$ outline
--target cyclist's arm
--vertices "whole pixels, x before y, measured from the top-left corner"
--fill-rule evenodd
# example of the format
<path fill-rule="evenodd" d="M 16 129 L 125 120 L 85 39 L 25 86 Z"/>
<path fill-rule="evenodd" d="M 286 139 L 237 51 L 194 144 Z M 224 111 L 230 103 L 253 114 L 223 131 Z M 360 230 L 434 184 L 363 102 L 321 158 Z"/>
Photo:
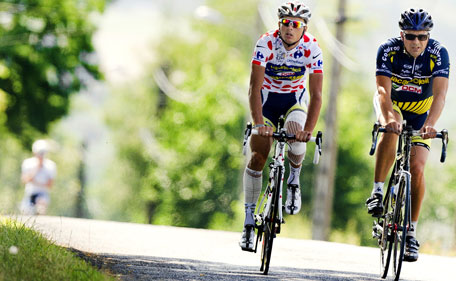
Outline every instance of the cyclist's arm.
<path fill-rule="evenodd" d="M 54 183 L 54 180 L 53 179 L 49 179 L 47 183 L 46 182 L 46 187 L 49 189 L 51 189 Z"/>
<path fill-rule="evenodd" d="M 424 135 L 423 138 L 427 138 L 436 136 L 433 134 L 437 131 L 434 128 L 435 125 L 440 116 L 445 104 L 446 95 L 448 88 L 448 83 L 449 79 L 445 77 L 434 77 L 433 80 L 433 84 L 432 88 L 433 94 L 433 102 L 429 111 L 428 116 L 423 126 L 422 131 L 424 133 L 430 133 L 433 135 Z"/>
<path fill-rule="evenodd" d="M 388 130 L 400 134 L 400 123 L 396 119 L 393 107 L 391 96 L 391 91 L 392 85 L 391 78 L 387 76 L 381 75 L 376 75 L 377 92 L 379 96 L 379 102 L 382 116 L 384 120 L 380 120 L 386 123 L 384 125 Z"/>
<path fill-rule="evenodd" d="M 27 169 L 26 165 L 25 160 L 22 166 L 21 178 L 21 182 L 24 184 L 26 184 L 33 181 L 41 166 L 41 165 L 36 167 L 30 168 L 28 167 Z"/>
<path fill-rule="evenodd" d="M 265 71 L 265 67 L 256 64 L 252 64 L 251 75 L 250 79 L 249 92 L 249 101 L 250 109 L 252 117 L 254 124 L 264 124 L 263 116 L 262 114 L 262 110 L 261 91 L 264 79 Z"/>
<path fill-rule="evenodd" d="M 304 131 L 309 132 L 309 136 L 307 140 L 309 140 L 313 131 L 315 127 L 319 116 L 322 103 L 322 91 L 323 77 L 323 73 L 313 73 L 309 75 L 309 85 L 310 101 L 308 107 L 308 114 L 306 122 L 304 127 Z"/>
<path fill-rule="evenodd" d="M 264 124 L 264 121 L 262 111 L 262 106 L 261 91 L 264 79 L 265 71 L 265 67 L 252 63 L 249 91 L 249 101 L 250 109 L 253 121 L 255 125 Z M 272 133 L 272 129 L 269 127 L 259 127 L 258 130 L 259 135 L 264 136 L 266 132 Z"/>
<path fill-rule="evenodd" d="M 29 182 L 33 181 L 33 177 L 34 178 L 36 173 L 30 172 L 28 173 L 23 173 L 21 177 L 21 180 L 23 184 L 29 183 Z"/>

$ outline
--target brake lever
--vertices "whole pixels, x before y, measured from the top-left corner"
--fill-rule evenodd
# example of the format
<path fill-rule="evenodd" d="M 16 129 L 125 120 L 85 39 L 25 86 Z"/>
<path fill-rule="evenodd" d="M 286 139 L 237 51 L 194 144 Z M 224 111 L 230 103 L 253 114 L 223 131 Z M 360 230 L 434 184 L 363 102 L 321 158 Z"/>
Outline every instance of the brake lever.
<path fill-rule="evenodd" d="M 442 163 L 444 163 L 446 158 L 446 153 L 447 145 L 449 140 L 448 135 L 448 130 L 445 129 L 441 131 L 442 145 L 442 149 L 440 161 Z"/>
<path fill-rule="evenodd" d="M 244 133 L 243 148 L 243 155 L 246 155 L 247 149 L 247 143 L 250 136 L 252 132 L 252 127 L 253 127 L 251 122 L 248 122 Z"/>
<path fill-rule="evenodd" d="M 371 148 L 369 154 L 372 155 L 375 153 L 376 148 L 377 144 L 377 140 L 379 132 L 381 126 L 379 122 L 375 122 L 374 127 L 373 125 L 372 136 L 372 143 Z"/>

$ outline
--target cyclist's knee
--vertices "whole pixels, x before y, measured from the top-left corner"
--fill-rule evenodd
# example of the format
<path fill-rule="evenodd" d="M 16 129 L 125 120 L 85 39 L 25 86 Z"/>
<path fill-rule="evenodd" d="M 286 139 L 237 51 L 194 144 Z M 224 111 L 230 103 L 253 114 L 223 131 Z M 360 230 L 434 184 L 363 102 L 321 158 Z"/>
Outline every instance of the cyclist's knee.
<path fill-rule="evenodd" d="M 384 133 L 386 134 L 382 134 L 381 137 L 378 142 L 378 149 L 385 151 L 391 151 L 393 154 L 396 148 L 396 144 L 398 139 L 398 135 L 391 133 Z"/>
<path fill-rule="evenodd" d="M 263 170 L 263 168 L 267 160 L 267 155 L 263 155 L 262 153 L 256 152 L 252 152 L 252 156 L 250 161 L 248 167 L 253 170 L 259 171 Z"/>
<path fill-rule="evenodd" d="M 303 129 L 306 121 L 307 115 L 303 110 L 293 110 L 293 111 L 289 113 L 286 119 L 285 124 L 285 128 L 287 129 L 288 133 L 294 134 L 298 131 Z"/>
<path fill-rule="evenodd" d="M 420 162 L 414 162 L 416 163 L 411 162 L 410 171 L 412 175 L 413 178 L 419 178 L 423 177 L 424 173 L 424 164 Z"/>
<path fill-rule="evenodd" d="M 383 133 L 385 134 L 381 134 L 381 136 L 379 140 L 379 144 L 384 143 L 392 143 L 396 144 L 397 143 L 398 135 L 393 133 Z"/>

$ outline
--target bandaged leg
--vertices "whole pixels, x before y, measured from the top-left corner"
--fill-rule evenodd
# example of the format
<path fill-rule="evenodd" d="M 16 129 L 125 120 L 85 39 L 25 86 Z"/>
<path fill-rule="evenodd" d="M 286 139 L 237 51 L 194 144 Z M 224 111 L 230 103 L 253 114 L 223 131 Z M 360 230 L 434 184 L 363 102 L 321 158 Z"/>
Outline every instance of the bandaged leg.
<path fill-rule="evenodd" d="M 288 114 L 285 123 L 285 127 L 288 133 L 292 134 L 296 134 L 298 130 L 303 130 L 307 115 L 303 110 L 295 110 Z M 290 141 L 288 147 L 288 158 L 290 162 L 296 166 L 300 166 L 305 156 L 306 150 L 306 143 L 302 142 Z"/>

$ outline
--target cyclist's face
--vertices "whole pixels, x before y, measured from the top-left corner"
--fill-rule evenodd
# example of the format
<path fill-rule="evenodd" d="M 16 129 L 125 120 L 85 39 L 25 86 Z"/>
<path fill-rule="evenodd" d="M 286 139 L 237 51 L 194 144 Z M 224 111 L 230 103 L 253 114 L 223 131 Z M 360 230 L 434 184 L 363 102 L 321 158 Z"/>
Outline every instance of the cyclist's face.
<path fill-rule="evenodd" d="M 419 56 L 425 49 L 429 40 L 429 36 L 427 31 L 422 30 L 420 31 L 407 30 L 401 32 L 401 37 L 404 43 L 405 48 L 408 53 L 415 58 Z M 410 40 L 410 37 L 414 37 L 413 40 Z M 406 38 L 409 33 L 409 39 Z M 420 38 L 426 40 L 421 41 Z"/>
<path fill-rule="evenodd" d="M 46 153 L 44 152 L 38 152 L 40 153 L 36 153 L 35 155 L 41 162 L 45 157 Z"/>
<path fill-rule="evenodd" d="M 298 17 L 285 17 L 279 20 L 279 28 L 282 38 L 285 42 L 290 44 L 295 42 L 299 40 L 304 32 L 308 29 L 306 25 L 302 19 Z M 301 22 L 300 27 L 294 27 L 298 25 L 294 22 Z M 285 22 L 281 20 L 286 20 Z"/>

